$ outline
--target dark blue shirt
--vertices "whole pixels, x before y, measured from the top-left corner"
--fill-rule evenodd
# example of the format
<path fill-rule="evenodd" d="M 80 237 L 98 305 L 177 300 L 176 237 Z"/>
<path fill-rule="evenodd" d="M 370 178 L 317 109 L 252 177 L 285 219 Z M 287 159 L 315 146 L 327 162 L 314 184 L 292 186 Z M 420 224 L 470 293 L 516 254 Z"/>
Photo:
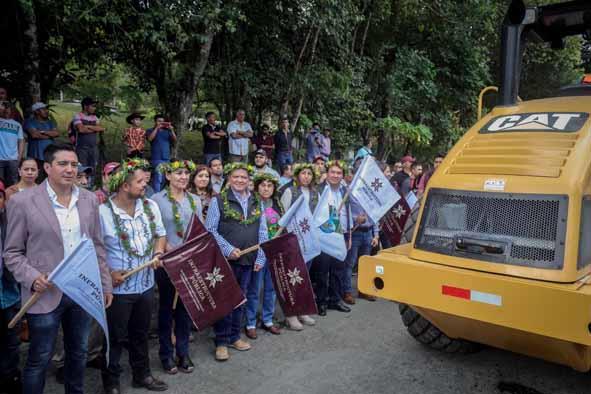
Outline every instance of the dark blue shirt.
<path fill-rule="evenodd" d="M 170 150 L 172 138 L 172 133 L 170 129 L 164 129 L 162 128 L 158 130 L 155 138 L 151 142 L 151 161 L 161 160 L 170 161 Z M 151 128 L 146 130 L 146 136 L 150 136 L 154 128 Z"/>
<path fill-rule="evenodd" d="M 36 139 L 30 136 L 29 135 L 28 150 L 27 156 L 33 158 L 40 160 L 43 160 L 44 156 L 43 155 L 45 148 L 53 143 L 53 138 L 47 139 Z M 54 130 L 57 128 L 54 122 L 48 119 L 47 121 L 41 121 L 31 116 L 25 123 L 24 128 L 27 133 L 29 129 L 35 129 L 40 132 L 43 133 L 47 131 Z"/>

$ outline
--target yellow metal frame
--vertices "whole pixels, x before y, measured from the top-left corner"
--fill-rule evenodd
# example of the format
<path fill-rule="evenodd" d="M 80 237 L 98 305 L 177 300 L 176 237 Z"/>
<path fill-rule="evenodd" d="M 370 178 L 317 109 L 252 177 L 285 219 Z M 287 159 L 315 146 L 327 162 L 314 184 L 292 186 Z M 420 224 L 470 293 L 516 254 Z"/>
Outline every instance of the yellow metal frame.
<path fill-rule="evenodd" d="M 483 100 L 484 95 L 489 92 L 498 92 L 498 87 L 494 86 L 489 86 L 482 89 L 479 95 L 478 102 L 478 121 L 482 118 Z"/>

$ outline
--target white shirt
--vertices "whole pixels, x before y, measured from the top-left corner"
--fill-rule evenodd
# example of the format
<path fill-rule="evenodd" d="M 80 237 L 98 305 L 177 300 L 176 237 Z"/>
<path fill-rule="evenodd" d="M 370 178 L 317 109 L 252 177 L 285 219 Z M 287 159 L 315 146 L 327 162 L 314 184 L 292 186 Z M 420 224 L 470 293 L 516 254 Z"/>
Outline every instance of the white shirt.
<path fill-rule="evenodd" d="M 233 155 L 245 156 L 248 154 L 249 140 L 248 138 L 242 138 L 236 139 L 231 137 L 231 135 L 239 131 L 243 132 L 247 132 L 252 131 L 252 127 L 248 122 L 244 122 L 240 123 L 235 120 L 228 123 L 227 130 L 230 136 L 229 141 L 229 153 Z"/>
<path fill-rule="evenodd" d="M 68 208 L 58 202 L 58 196 L 47 181 L 47 191 L 53 208 L 59 222 L 64 251 L 64 257 L 69 256 L 73 250 L 81 241 L 82 236 L 81 231 L 79 214 L 77 206 L 79 195 L 79 187 L 73 186 L 70 202 Z"/>
<path fill-rule="evenodd" d="M 123 230 L 128 234 L 131 248 L 140 254 L 144 254 L 147 248 L 157 240 L 150 238 L 151 232 L 149 219 L 144 211 L 142 199 L 137 199 L 133 218 L 129 216 L 126 212 L 118 207 L 110 199 L 107 203 L 100 205 L 99 210 L 103 238 L 107 254 L 107 263 L 111 270 L 117 271 L 122 270 L 128 271 L 152 259 L 152 254 L 141 258 L 129 254 L 124 248 L 122 242 L 117 235 L 113 215 L 118 215 Z M 152 288 L 154 284 L 154 270 L 149 267 L 129 277 L 122 285 L 113 288 L 113 294 L 140 294 Z M 166 236 L 166 232 L 158 205 L 152 200 L 146 199 L 154 216 L 155 230 L 155 238 Z M 110 207 L 109 202 L 113 205 L 113 212 Z"/>

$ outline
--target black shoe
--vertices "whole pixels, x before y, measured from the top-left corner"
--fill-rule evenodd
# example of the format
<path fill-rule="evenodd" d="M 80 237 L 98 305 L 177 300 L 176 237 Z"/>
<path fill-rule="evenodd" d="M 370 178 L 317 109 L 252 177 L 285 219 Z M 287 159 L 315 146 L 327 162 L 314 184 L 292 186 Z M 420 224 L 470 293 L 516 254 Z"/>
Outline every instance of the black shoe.
<path fill-rule="evenodd" d="M 15 394 L 22 394 L 22 387 L 21 374 L 19 370 L 12 376 L 7 377 L 3 379 L 0 379 L 0 393 Z"/>
<path fill-rule="evenodd" d="M 104 357 L 100 355 L 91 360 L 87 361 L 86 367 L 89 368 L 95 369 L 102 370 L 106 364 Z"/>
<path fill-rule="evenodd" d="M 120 394 L 121 391 L 120 390 L 119 386 L 112 386 L 114 387 L 105 388 L 104 391 L 105 394 Z"/>
<path fill-rule="evenodd" d="M 193 372 L 194 368 L 194 365 L 192 361 L 189 357 L 190 356 L 185 356 L 181 357 L 177 357 L 177 361 L 176 362 L 178 367 L 181 372 L 185 373 L 189 373 Z"/>
<path fill-rule="evenodd" d="M 166 383 L 156 379 L 152 376 L 148 376 L 140 381 L 132 380 L 132 387 L 137 388 L 144 388 L 150 391 L 165 391 L 169 388 Z"/>
<path fill-rule="evenodd" d="M 350 308 L 342 303 L 343 302 L 337 302 L 339 303 L 330 304 L 328 305 L 328 309 L 335 310 L 347 313 L 351 311 L 351 308 Z"/>
<path fill-rule="evenodd" d="M 318 306 L 318 315 L 321 316 L 326 316 L 327 314 L 327 306 L 323 304 L 319 305 Z"/>
<path fill-rule="evenodd" d="M 56 369 L 56 371 L 55 375 L 57 383 L 64 385 L 64 367 L 60 367 Z"/>
<path fill-rule="evenodd" d="M 164 359 L 166 360 L 162 360 L 162 366 L 164 370 L 167 374 L 173 375 L 177 373 L 178 371 L 176 364 L 174 363 L 172 359 Z"/>

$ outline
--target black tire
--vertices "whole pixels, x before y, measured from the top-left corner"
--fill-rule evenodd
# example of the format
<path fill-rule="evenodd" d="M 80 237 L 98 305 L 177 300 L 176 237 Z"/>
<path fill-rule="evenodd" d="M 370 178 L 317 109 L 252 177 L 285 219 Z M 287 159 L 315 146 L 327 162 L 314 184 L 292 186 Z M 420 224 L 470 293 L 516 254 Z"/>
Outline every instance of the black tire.
<path fill-rule="evenodd" d="M 451 353 L 468 354 L 473 353 L 481 349 L 481 345 L 467 340 L 450 338 L 430 322 L 409 306 L 405 304 L 399 304 L 399 310 L 402 320 L 408 331 L 417 341 L 429 347 L 447 353 Z"/>
<path fill-rule="evenodd" d="M 418 218 L 420 207 L 422 201 L 423 200 L 419 199 L 412 209 L 410 215 L 405 224 L 401 237 L 400 244 L 411 243 L 414 232 L 415 227 L 418 221 Z"/>

